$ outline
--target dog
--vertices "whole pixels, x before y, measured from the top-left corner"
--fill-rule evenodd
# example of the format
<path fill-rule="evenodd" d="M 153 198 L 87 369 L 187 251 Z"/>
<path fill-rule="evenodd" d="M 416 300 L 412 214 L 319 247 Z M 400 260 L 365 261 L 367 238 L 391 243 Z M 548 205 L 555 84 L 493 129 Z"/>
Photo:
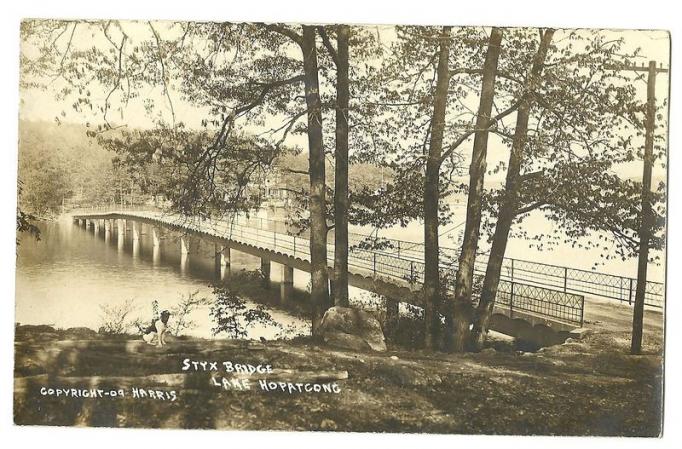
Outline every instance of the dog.
<path fill-rule="evenodd" d="M 165 346 L 166 342 L 165 336 L 168 331 L 168 322 L 170 315 L 170 311 L 165 310 L 160 313 L 160 319 L 153 319 L 150 326 L 144 330 L 142 337 L 144 341 L 151 345 L 155 344 L 159 347 Z"/>

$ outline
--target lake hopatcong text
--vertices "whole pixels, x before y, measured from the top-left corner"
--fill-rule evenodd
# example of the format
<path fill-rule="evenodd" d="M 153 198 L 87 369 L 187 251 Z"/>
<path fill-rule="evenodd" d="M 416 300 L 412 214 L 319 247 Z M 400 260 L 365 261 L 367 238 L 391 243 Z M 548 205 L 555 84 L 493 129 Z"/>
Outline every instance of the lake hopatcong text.
<path fill-rule="evenodd" d="M 290 394 L 301 393 L 329 393 L 336 394 L 341 392 L 340 385 L 332 380 L 347 378 L 347 372 L 332 373 L 324 372 L 316 373 L 278 369 L 274 371 L 270 364 L 259 364 L 239 363 L 232 361 L 218 361 L 196 360 L 185 358 L 182 362 L 181 368 L 183 372 L 211 373 L 210 380 L 211 385 L 225 390 L 238 391 L 249 391 L 258 390 L 266 392 L 281 392 Z"/>

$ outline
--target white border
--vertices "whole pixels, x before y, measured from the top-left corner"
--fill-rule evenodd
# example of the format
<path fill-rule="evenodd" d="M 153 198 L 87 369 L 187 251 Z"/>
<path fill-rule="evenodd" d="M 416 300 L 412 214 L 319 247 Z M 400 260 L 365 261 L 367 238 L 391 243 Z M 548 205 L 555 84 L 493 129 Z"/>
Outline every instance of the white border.
<path fill-rule="evenodd" d="M 682 270 L 679 230 L 681 190 L 676 180 L 681 174 L 674 149 L 681 100 L 677 94 L 680 84 L 676 69 L 680 56 L 678 39 L 682 32 L 676 3 L 656 0 L 641 1 L 619 0 L 609 1 L 587 0 L 547 1 L 495 0 L 478 1 L 396 0 L 383 2 L 366 0 L 276 0 L 243 2 L 190 0 L 185 2 L 168 1 L 116 0 L 110 2 L 82 1 L 10 1 L 4 3 L 0 29 L 3 67 L 0 71 L 2 144 L 0 152 L 1 187 L 0 242 L 0 284 L 5 292 L 0 297 L 0 442 L 5 447 L 98 447 L 157 447 L 160 443 L 172 447 L 278 447 L 282 446 L 344 448 L 382 445 L 393 448 L 439 445 L 466 445 L 498 447 L 521 444 L 525 448 L 595 447 L 616 446 L 621 449 L 637 446 L 656 447 L 680 447 L 682 431 L 680 408 L 680 328 L 682 287 L 679 274 Z M 671 174 L 668 230 L 672 230 L 668 243 L 668 323 L 666 360 L 665 437 L 659 440 L 601 438 L 503 437 L 480 437 L 421 435 L 392 435 L 246 432 L 129 430 L 16 427 L 12 425 L 12 389 L 14 298 L 16 158 L 17 144 L 19 22 L 22 17 L 54 17 L 254 21 L 441 24 L 666 29 L 672 32 L 673 54 L 670 149 Z"/>

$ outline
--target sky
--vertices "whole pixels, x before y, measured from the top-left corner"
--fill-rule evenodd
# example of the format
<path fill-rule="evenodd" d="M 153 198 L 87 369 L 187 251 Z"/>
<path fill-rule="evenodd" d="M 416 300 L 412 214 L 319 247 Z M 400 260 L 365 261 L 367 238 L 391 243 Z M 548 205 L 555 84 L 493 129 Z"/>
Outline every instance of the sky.
<path fill-rule="evenodd" d="M 50 84 L 48 90 L 24 89 L 20 90 L 20 119 L 34 121 L 54 121 L 57 116 L 63 122 L 85 123 L 89 122 L 97 124 L 97 120 L 90 115 L 76 113 L 71 107 L 72 100 L 68 98 L 62 101 L 56 100 L 54 94 L 63 87 L 58 79 Z M 623 37 L 625 41 L 625 52 L 641 48 L 641 64 L 645 64 L 648 60 L 655 60 L 665 67 L 669 67 L 669 36 L 667 32 L 647 30 L 609 30 L 614 37 Z M 110 113 L 111 121 L 130 123 L 140 127 L 149 127 L 152 121 L 144 106 L 144 100 L 151 99 L 157 104 L 165 106 L 158 109 L 165 119 L 170 120 L 170 109 L 161 87 L 156 86 L 141 91 L 139 99 L 131 101 L 120 114 Z M 199 128 L 201 121 L 205 116 L 205 111 L 195 107 L 183 99 L 179 93 L 171 87 L 169 93 L 173 103 L 173 109 L 177 121 L 181 121 L 191 128 Z M 78 28 L 73 37 L 73 48 L 87 48 L 94 45 L 106 48 L 110 45 L 101 34 L 94 34 Z M 127 34 L 131 36 L 132 41 L 149 40 L 152 36 L 148 23 L 127 21 L 123 23 Z M 507 158 L 507 151 L 496 136 L 490 136 L 488 167 L 493 167 Z M 393 27 L 383 25 L 379 26 L 367 25 L 375 33 L 379 34 L 382 44 L 387 45 L 395 40 L 395 32 Z M 667 75 L 662 74 L 657 77 L 657 102 L 667 99 L 669 90 L 669 80 Z M 638 179 L 641 175 L 641 163 L 635 162 L 619 168 L 621 176 Z M 306 137 L 302 135 L 290 135 L 285 142 L 291 146 L 297 146 L 306 152 L 307 142 Z M 646 101 L 646 82 L 640 79 L 634 81 L 638 95 L 642 102 Z M 107 92 L 103 89 L 93 89 L 93 102 L 103 104 Z M 161 37 L 165 33 L 172 33 L 163 22 L 153 22 Z M 489 182 L 499 182 L 503 180 L 504 172 L 490 176 Z M 61 48 L 66 48 L 68 32 L 55 44 Z M 24 44 L 21 52 L 30 57 L 35 50 Z M 657 167 L 654 177 L 661 178 L 665 176 L 665 170 L 661 167 Z M 266 119 L 265 127 L 272 127 L 276 120 L 274 116 Z M 472 98 L 469 107 L 475 111 L 477 105 L 477 98 Z M 263 127 L 253 127 L 253 133 L 259 132 Z M 509 123 L 513 123 L 514 115 L 508 117 Z M 462 151 L 467 155 L 468 151 L 466 144 Z"/>

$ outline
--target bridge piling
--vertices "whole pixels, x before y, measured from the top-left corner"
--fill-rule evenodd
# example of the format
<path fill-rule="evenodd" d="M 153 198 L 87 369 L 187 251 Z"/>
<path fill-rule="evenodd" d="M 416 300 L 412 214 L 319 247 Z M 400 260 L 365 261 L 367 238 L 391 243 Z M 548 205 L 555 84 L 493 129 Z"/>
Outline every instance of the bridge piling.
<path fill-rule="evenodd" d="M 263 278 L 263 287 L 267 289 L 271 288 L 270 287 L 271 260 L 262 257 L 261 260 L 261 271 Z"/>
<path fill-rule="evenodd" d="M 138 222 L 134 221 L 133 220 L 132 227 L 133 237 L 133 241 L 139 241 L 140 235 L 140 226 L 141 226 Z"/>
<path fill-rule="evenodd" d="M 117 245 L 120 251 L 124 246 L 125 232 L 125 227 L 122 219 L 118 219 L 117 221 L 116 219 L 117 231 Z"/>
<path fill-rule="evenodd" d="M 386 332 L 387 336 L 391 338 L 395 336 L 398 328 L 399 320 L 399 300 L 391 298 L 386 298 L 385 304 L 386 308 L 386 324 L 385 322 Z"/>
<path fill-rule="evenodd" d="M 105 218 L 104 223 L 104 227 L 105 233 L 104 238 L 107 243 L 111 240 L 111 233 L 112 235 L 111 228 L 111 220 Z"/>
<path fill-rule="evenodd" d="M 214 244 L 214 272 L 217 279 L 223 279 L 223 268 L 225 267 L 223 251 L 224 251 L 225 247 L 219 244 Z"/>
<path fill-rule="evenodd" d="M 182 256 L 187 256 L 189 253 L 189 246 L 188 237 L 184 236 L 181 236 L 180 239 L 181 248 L 181 252 Z"/>
<path fill-rule="evenodd" d="M 140 241 L 138 240 L 133 240 L 132 243 L 132 254 L 133 258 L 137 258 L 139 256 L 140 250 Z"/>
<path fill-rule="evenodd" d="M 183 253 L 181 254 L 180 263 L 180 270 L 182 275 L 186 275 L 188 270 L 189 264 L 189 257 L 188 253 Z"/>
<path fill-rule="evenodd" d="M 332 279 L 331 275 L 328 281 L 329 289 L 329 298 L 330 306 L 334 306 L 335 296 L 336 284 L 333 278 Z"/>
<path fill-rule="evenodd" d="M 294 268 L 286 265 L 282 265 L 281 279 L 280 288 L 280 299 L 282 304 L 286 304 L 293 299 L 293 284 Z"/>
<path fill-rule="evenodd" d="M 160 246 L 160 230 L 156 227 L 152 227 L 152 235 L 153 247 L 155 248 L 159 248 Z"/>
<path fill-rule="evenodd" d="M 161 258 L 161 255 L 160 246 L 154 246 L 152 249 L 152 262 L 153 266 L 158 266 L 160 262 Z"/>

